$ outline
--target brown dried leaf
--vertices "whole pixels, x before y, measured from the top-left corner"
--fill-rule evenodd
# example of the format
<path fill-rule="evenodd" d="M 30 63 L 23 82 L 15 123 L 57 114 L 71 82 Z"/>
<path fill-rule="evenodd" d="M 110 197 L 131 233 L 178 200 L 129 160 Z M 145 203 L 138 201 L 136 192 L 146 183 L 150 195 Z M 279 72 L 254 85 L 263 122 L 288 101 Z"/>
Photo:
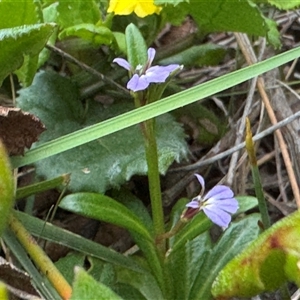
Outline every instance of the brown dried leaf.
<path fill-rule="evenodd" d="M 13 294 L 23 299 L 38 299 L 39 294 L 31 283 L 31 279 L 28 274 L 18 269 L 13 265 L 1 257 L 0 258 L 0 279 L 6 284 L 9 291 Z"/>
<path fill-rule="evenodd" d="M 46 129 L 44 125 L 38 118 L 31 114 L 23 111 L 17 108 L 12 108 L 0 106 L 0 137 L 4 143 L 10 155 L 23 155 L 25 148 L 30 148 L 33 143 L 37 141 L 40 134 Z"/>

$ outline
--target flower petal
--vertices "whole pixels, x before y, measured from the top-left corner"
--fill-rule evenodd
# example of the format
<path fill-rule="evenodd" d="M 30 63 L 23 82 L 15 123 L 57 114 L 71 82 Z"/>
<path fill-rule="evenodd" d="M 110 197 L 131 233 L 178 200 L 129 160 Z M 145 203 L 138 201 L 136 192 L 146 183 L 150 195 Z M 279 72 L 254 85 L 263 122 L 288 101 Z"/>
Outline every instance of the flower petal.
<path fill-rule="evenodd" d="M 144 75 L 140 76 L 136 74 L 129 80 L 129 82 L 127 84 L 127 89 L 131 90 L 135 92 L 137 91 L 144 90 L 149 86 L 149 84 Z"/>
<path fill-rule="evenodd" d="M 211 209 L 211 207 L 209 206 L 203 206 L 202 209 L 209 219 L 214 223 L 221 227 L 223 227 L 227 228 L 231 220 L 231 215 L 226 212 L 222 210 L 216 209 Z"/>
<path fill-rule="evenodd" d="M 107 12 L 109 13 L 113 12 L 117 15 L 127 15 L 132 13 L 135 8 L 135 6 L 138 4 L 134 3 L 137 1 L 126 1 L 114 0 L 110 0 L 110 3 Z"/>
<path fill-rule="evenodd" d="M 140 1 L 134 1 L 136 2 L 134 11 L 137 15 L 137 16 L 142 18 L 152 14 L 154 13 L 159 14 L 162 8 L 158 6 L 154 5 L 153 0 L 151 1 L 144 1 L 138 0 Z M 119 2 L 133 2 L 131 1 L 125 1 L 123 0 Z"/>
<path fill-rule="evenodd" d="M 148 54 L 148 59 L 147 63 L 149 67 L 150 67 L 154 59 L 156 52 L 156 50 L 155 49 L 150 47 L 147 52 Z"/>
<path fill-rule="evenodd" d="M 232 214 L 233 213 L 235 213 L 238 209 L 238 201 L 234 198 L 224 199 L 218 200 L 211 198 L 206 201 L 203 204 L 204 207 L 208 207 L 212 210 L 222 210 Z"/>
<path fill-rule="evenodd" d="M 201 186 L 201 193 L 200 193 L 201 195 L 203 190 L 204 192 L 205 187 L 205 183 L 204 179 L 201 175 L 197 174 L 194 174 L 198 180 Z"/>
<path fill-rule="evenodd" d="M 233 191 L 228 187 L 224 185 L 217 185 L 211 189 L 205 196 L 205 199 L 213 198 L 216 199 L 225 199 L 232 198 L 234 195 Z"/>
<path fill-rule="evenodd" d="M 113 61 L 113 62 L 118 64 L 120 66 L 128 70 L 129 71 L 131 71 L 131 66 L 128 61 L 122 58 L 115 58 Z"/>
<path fill-rule="evenodd" d="M 187 206 L 185 207 L 195 208 L 199 208 L 200 206 L 200 205 L 199 201 L 195 200 L 193 200 L 185 205 Z"/>
<path fill-rule="evenodd" d="M 147 81 L 150 83 L 161 83 L 166 81 L 172 71 L 176 69 L 177 67 L 173 67 L 177 65 L 171 65 L 169 66 L 153 66 L 146 70 L 145 76 L 147 77 Z M 179 66 L 179 65 L 176 66 L 180 67 Z"/>

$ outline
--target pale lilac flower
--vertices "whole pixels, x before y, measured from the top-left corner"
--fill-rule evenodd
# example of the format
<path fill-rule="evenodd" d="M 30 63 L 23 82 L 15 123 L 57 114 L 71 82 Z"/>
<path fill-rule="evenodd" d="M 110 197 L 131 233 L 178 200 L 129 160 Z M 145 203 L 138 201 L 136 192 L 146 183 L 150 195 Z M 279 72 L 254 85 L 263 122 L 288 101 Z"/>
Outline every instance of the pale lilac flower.
<path fill-rule="evenodd" d="M 235 213 L 238 209 L 238 201 L 234 198 L 234 194 L 232 190 L 228 187 L 224 185 L 217 185 L 210 190 L 208 192 L 205 196 L 203 196 L 205 188 L 205 182 L 202 176 L 195 174 L 202 188 L 200 194 L 196 197 L 190 202 L 185 206 L 189 208 L 184 212 L 182 217 L 186 218 L 190 218 L 192 217 L 201 210 L 202 210 L 211 221 L 221 227 L 227 228 L 231 220 L 231 214 Z"/>
<path fill-rule="evenodd" d="M 128 61 L 122 58 L 116 58 L 112 61 L 129 71 L 132 76 L 127 84 L 127 88 L 135 92 L 138 91 L 144 90 L 148 87 L 150 83 L 164 83 L 171 73 L 180 67 L 178 64 L 173 64 L 166 66 L 155 66 L 151 67 L 151 65 L 155 56 L 156 52 L 155 48 L 148 48 L 148 58 L 147 62 L 145 66 L 139 65 L 134 69 L 129 63 Z"/>

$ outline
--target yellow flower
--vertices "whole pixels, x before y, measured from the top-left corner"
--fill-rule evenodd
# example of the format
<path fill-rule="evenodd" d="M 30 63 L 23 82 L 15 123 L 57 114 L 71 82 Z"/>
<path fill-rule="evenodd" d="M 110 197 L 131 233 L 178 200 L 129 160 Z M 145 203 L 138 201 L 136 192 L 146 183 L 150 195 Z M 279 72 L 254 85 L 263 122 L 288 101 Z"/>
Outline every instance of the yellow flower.
<path fill-rule="evenodd" d="M 128 15 L 132 13 L 133 11 L 135 12 L 137 16 L 142 18 L 146 16 L 151 14 L 156 13 L 158 14 L 161 10 L 162 8 L 158 6 L 154 5 L 153 0 L 143 0 L 145 1 L 137 0 L 111 0 L 107 12 L 113 12 L 118 15 Z"/>

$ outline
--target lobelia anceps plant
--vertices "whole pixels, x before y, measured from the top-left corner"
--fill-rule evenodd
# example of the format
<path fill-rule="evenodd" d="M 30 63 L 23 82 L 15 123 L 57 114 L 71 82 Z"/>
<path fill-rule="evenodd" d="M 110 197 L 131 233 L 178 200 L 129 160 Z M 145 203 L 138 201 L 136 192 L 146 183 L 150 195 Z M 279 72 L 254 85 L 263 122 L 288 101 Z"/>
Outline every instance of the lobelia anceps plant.
<path fill-rule="evenodd" d="M 234 198 L 234 194 L 232 190 L 228 187 L 224 185 L 217 185 L 210 190 L 203 198 L 203 196 L 205 189 L 205 182 L 203 177 L 199 174 L 195 174 L 201 186 L 201 191 L 199 195 L 191 200 L 186 206 L 187 210 L 182 214 L 182 218 L 189 219 L 201 210 L 202 210 L 211 221 L 221 227 L 227 228 L 231 220 L 231 214 L 235 213 L 238 209 L 238 201 Z"/>
<path fill-rule="evenodd" d="M 166 66 L 151 66 L 155 56 L 156 52 L 155 48 L 149 48 L 147 52 L 148 57 L 147 61 L 145 65 L 137 65 L 135 69 L 130 65 L 128 61 L 122 58 L 117 58 L 112 61 L 129 71 L 131 78 L 127 84 L 127 88 L 133 92 L 142 91 L 148 88 L 151 83 L 165 83 L 170 74 L 176 70 L 182 68 L 177 64 L 173 64 Z"/>
<path fill-rule="evenodd" d="M 154 48 L 149 48 L 148 50 L 141 34 L 135 25 L 129 24 L 125 31 L 128 56 L 128 61 L 122 58 L 115 58 L 113 62 L 128 70 L 130 79 L 127 84 L 127 87 L 131 92 L 135 102 L 135 106 L 139 107 L 152 102 L 159 100 L 168 83 L 168 79 L 176 74 L 182 67 L 177 64 L 173 64 L 166 66 L 151 66 L 156 52 Z M 149 190 L 150 194 L 154 232 L 156 237 L 164 233 L 164 220 L 163 209 L 160 186 L 160 179 L 156 138 L 155 133 L 155 120 L 151 119 L 141 123 L 141 129 L 144 137 L 146 157 L 148 169 Z M 161 250 L 163 254 L 165 250 L 165 246 L 161 244 Z M 139 47 L 136 46 L 138 42 Z"/>
<path fill-rule="evenodd" d="M 218 185 L 213 188 L 204 196 L 204 180 L 202 176 L 195 174 L 202 187 L 200 194 L 187 204 L 179 201 L 179 209 L 181 212 L 178 219 L 174 219 L 174 225 L 166 233 L 160 184 L 160 177 L 158 165 L 159 159 L 157 149 L 155 131 L 155 120 L 151 119 L 140 124 L 145 143 L 145 149 L 148 172 L 149 189 L 153 224 L 153 238 L 156 260 L 152 263 L 149 258 L 153 253 L 149 255 L 149 249 L 142 249 L 152 270 L 152 273 L 157 281 L 165 299 L 172 299 L 177 296 L 175 284 L 178 274 L 172 271 L 178 259 L 184 261 L 186 256 L 182 252 L 187 242 L 204 233 L 211 227 L 213 223 L 226 229 L 231 221 L 231 214 L 235 213 L 239 207 L 238 202 L 234 196 L 233 192 L 230 188 L 223 185 Z M 134 24 L 130 24 L 126 29 L 127 59 L 121 58 L 115 58 L 113 62 L 129 71 L 129 79 L 126 86 L 130 91 L 134 99 L 136 108 L 159 100 L 170 79 L 179 72 L 183 67 L 178 64 L 171 64 L 167 66 L 152 65 L 156 52 L 154 48 L 147 48 L 141 34 Z M 209 238 L 206 234 L 200 238 L 208 239 L 208 243 Z M 229 239 L 231 229 L 229 227 L 227 235 Z M 199 216 L 203 223 L 199 227 Z M 200 260 L 202 254 L 201 250 L 198 255 Z M 188 276 L 186 275 L 184 281 L 188 282 Z M 201 274 L 200 270 L 195 270 L 195 272 Z M 196 227 L 194 222 L 198 223 Z M 191 286 L 193 282 L 188 283 Z M 188 297 L 183 296 L 184 299 Z M 175 242 L 172 241 L 173 237 Z"/>

